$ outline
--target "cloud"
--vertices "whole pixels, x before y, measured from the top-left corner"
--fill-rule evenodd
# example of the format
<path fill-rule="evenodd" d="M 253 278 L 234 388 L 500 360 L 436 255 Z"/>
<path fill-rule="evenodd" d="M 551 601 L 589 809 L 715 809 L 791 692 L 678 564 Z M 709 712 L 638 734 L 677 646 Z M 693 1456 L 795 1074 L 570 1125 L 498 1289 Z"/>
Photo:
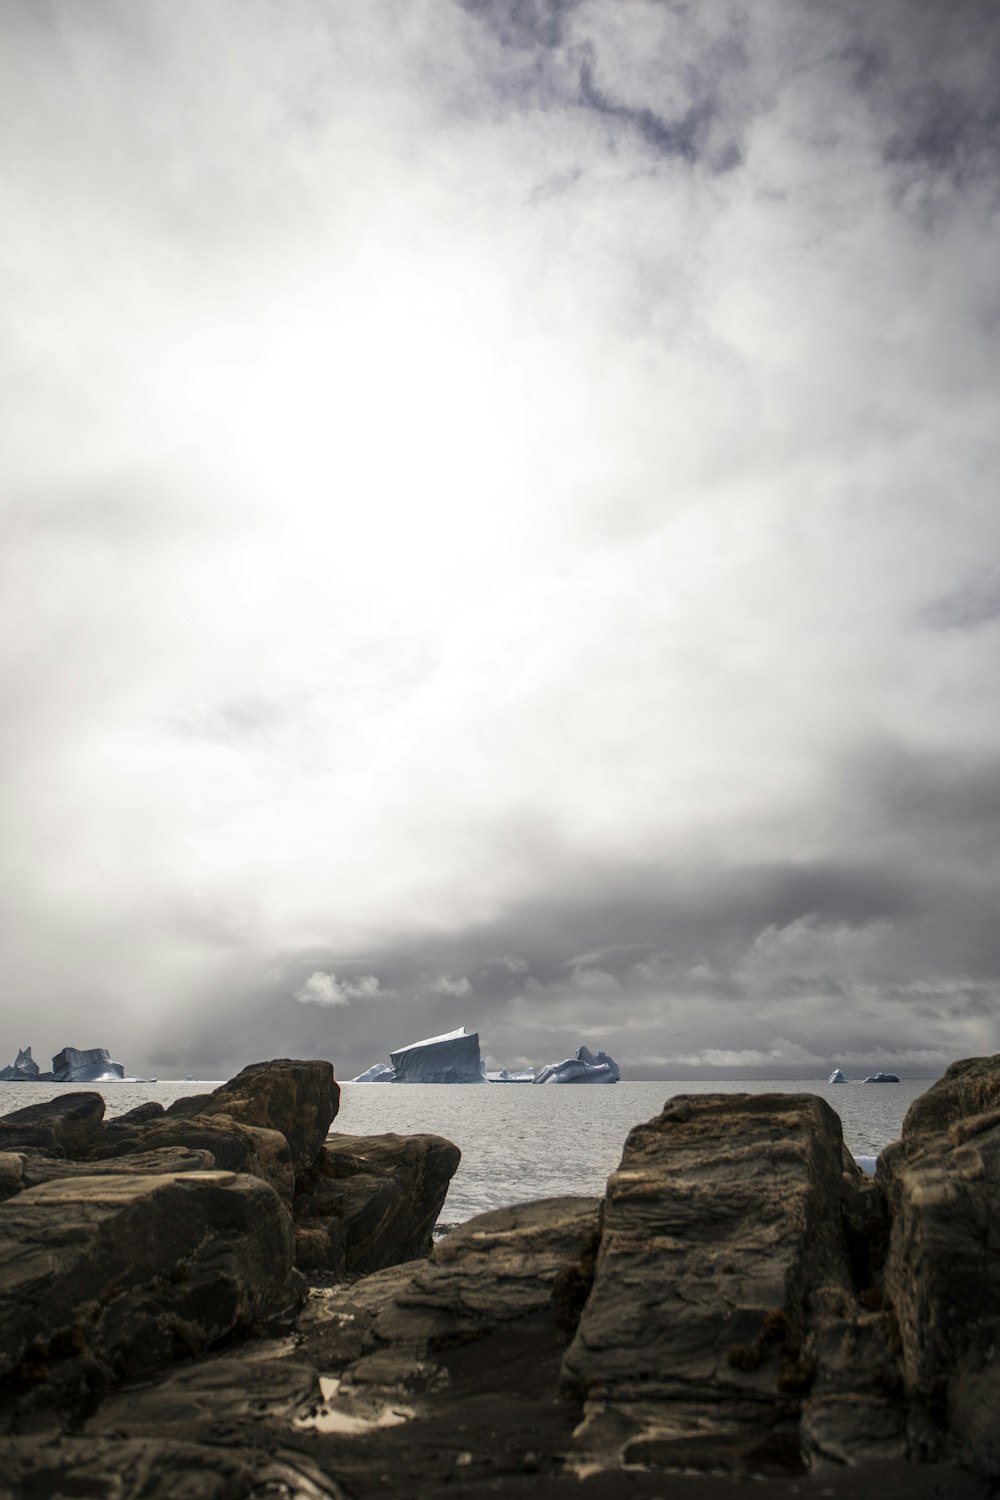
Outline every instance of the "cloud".
<path fill-rule="evenodd" d="M 446 975 L 441 975 L 429 983 L 428 988 L 435 993 L 456 998 L 463 998 L 469 996 L 472 992 L 472 984 L 466 976 L 456 978 Z"/>
<path fill-rule="evenodd" d="M 396 991 L 382 986 L 376 976 L 369 974 L 339 981 L 335 973 L 315 970 L 295 992 L 295 999 L 302 1004 L 325 1006 L 346 1006 L 356 1000 L 399 999 Z"/>
<path fill-rule="evenodd" d="M 12 145 L 3 183 L 1 386 L 11 439 L 2 462 L 0 773 L 7 791 L 0 841 L 1 1047 L 108 1044 L 134 1071 L 228 1069 L 274 1050 L 337 1051 L 356 1071 L 393 1042 L 451 1028 L 457 1003 L 498 1059 L 553 1059 L 595 1032 L 632 1070 L 683 1068 L 718 1052 L 766 1070 L 891 1046 L 929 1068 L 997 1038 L 995 614 L 996 496 L 997 16 L 985 0 L 743 6 L 615 0 L 416 0 L 402 28 L 390 0 L 288 2 L 218 0 L 194 48 L 176 6 L 10 6 L 0 67 L 0 127 Z"/>

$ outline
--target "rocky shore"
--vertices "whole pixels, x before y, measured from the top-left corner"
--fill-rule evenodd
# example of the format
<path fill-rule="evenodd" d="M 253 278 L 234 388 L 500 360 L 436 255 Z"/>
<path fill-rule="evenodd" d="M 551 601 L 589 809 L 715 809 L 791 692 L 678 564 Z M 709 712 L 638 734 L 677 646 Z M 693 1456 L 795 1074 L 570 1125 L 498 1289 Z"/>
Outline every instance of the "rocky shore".
<path fill-rule="evenodd" d="M 839 1117 L 816 1095 L 681 1096 L 630 1134 L 604 1197 L 545 1200 L 479 1216 L 432 1245 L 431 1233 L 460 1157 L 457 1147 L 435 1135 L 355 1137 L 331 1132 L 339 1095 L 330 1064 L 282 1060 L 254 1065 L 211 1094 L 105 1121 L 102 1096 L 83 1091 L 0 1118 L 0 1497 L 83 1496 L 123 1500 L 425 1496 L 716 1497 L 763 1479 L 766 1492 L 790 1496 L 982 1500 L 1000 1486 L 1000 1055 L 958 1063 L 913 1106 L 872 1181 L 843 1148 Z"/>

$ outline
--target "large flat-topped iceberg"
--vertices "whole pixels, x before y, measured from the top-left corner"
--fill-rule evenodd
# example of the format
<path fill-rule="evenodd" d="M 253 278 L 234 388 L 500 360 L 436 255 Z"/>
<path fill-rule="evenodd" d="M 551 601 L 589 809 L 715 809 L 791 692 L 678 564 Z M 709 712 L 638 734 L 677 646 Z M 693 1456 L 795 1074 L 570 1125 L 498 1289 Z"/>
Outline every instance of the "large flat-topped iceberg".
<path fill-rule="evenodd" d="M 478 1032 L 468 1033 L 464 1026 L 450 1032 L 425 1039 L 395 1050 L 390 1054 L 391 1066 L 378 1062 L 351 1081 L 358 1083 L 479 1083 L 487 1081 L 481 1056 Z"/>
<path fill-rule="evenodd" d="M 53 1078 L 55 1082 L 90 1082 L 123 1080 L 125 1075 L 123 1065 L 111 1060 L 108 1050 L 103 1048 L 81 1049 L 66 1047 L 53 1057 Z"/>
<path fill-rule="evenodd" d="M 411 1044 L 392 1052 L 390 1056 L 396 1082 L 451 1083 L 477 1083 L 485 1081 L 485 1072 L 481 1057 L 478 1032 L 467 1033 L 464 1026 L 454 1031 Z"/>
<path fill-rule="evenodd" d="M 617 1063 L 603 1051 L 593 1054 L 585 1045 L 581 1045 L 573 1056 L 561 1062 L 544 1066 L 535 1076 L 534 1084 L 565 1083 L 614 1083 L 620 1081 L 620 1073 Z"/>

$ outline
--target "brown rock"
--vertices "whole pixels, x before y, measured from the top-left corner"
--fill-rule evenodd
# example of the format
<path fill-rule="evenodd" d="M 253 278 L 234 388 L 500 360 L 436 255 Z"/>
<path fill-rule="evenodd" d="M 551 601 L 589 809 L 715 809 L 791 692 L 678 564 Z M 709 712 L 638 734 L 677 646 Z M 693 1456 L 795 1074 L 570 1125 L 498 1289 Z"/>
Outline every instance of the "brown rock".
<path fill-rule="evenodd" d="M 209 1117 L 197 1116 L 191 1119 L 157 1118 L 148 1123 L 132 1125 L 111 1121 L 105 1127 L 99 1142 L 91 1151 L 89 1161 L 128 1157 L 168 1148 L 210 1152 L 219 1169 L 254 1174 L 267 1182 L 289 1202 L 295 1185 L 287 1140 L 279 1132 L 246 1125 L 220 1114 Z"/>
<path fill-rule="evenodd" d="M 903 1376 L 910 1409 L 910 1443 L 916 1456 L 953 1455 L 985 1475 L 1000 1475 L 1000 1246 L 995 1229 L 1000 1220 L 1000 1108 L 989 1105 L 1000 1096 L 1000 1055 L 955 1065 L 906 1115 L 903 1137 L 879 1160 L 879 1179 L 884 1183 L 893 1213 L 883 1284 L 897 1319 Z M 981 1114 L 970 1113 L 980 1103 L 988 1106 Z"/>
<path fill-rule="evenodd" d="M 152 1371 L 179 1357 L 203 1351 L 221 1339 L 258 1329 L 273 1317 L 287 1312 L 301 1295 L 302 1282 L 292 1267 L 293 1237 L 289 1215 L 276 1193 L 259 1179 L 220 1171 L 158 1176 L 111 1175 L 61 1179 L 27 1190 L 8 1202 L 0 1215 L 0 1379 L 15 1399 L 45 1404 Z"/>
<path fill-rule="evenodd" d="M 99 1138 L 105 1110 L 105 1101 L 100 1094 L 92 1091 L 67 1094 L 16 1110 L 0 1118 L 0 1150 L 16 1150 L 23 1146 L 46 1150 L 73 1158 L 83 1156 Z"/>
<path fill-rule="evenodd" d="M 301 1172 L 312 1164 L 321 1150 L 339 1106 L 339 1092 L 331 1063 L 322 1061 L 279 1059 L 250 1065 L 234 1078 L 214 1091 L 199 1112 L 204 1117 L 223 1114 L 245 1125 L 280 1131 L 288 1140 L 294 1172 Z"/>
<path fill-rule="evenodd" d="M 850 1260 L 841 1226 L 842 1142 L 840 1120 L 824 1101 L 812 1095 L 719 1095 L 674 1098 L 656 1119 L 630 1132 L 619 1169 L 609 1180 L 593 1289 L 564 1360 L 563 1380 L 587 1399 L 582 1445 L 589 1450 L 665 1467 L 689 1467 L 693 1462 L 692 1440 L 707 1430 L 725 1439 L 731 1466 L 743 1450 L 747 1470 L 753 1473 L 767 1432 L 767 1472 L 801 1466 L 798 1415 L 815 1375 L 811 1342 L 820 1290 L 828 1287 L 853 1306 Z"/>
<path fill-rule="evenodd" d="M 294 1211 L 297 1224 L 307 1229 L 335 1219 L 343 1226 L 343 1237 L 335 1243 L 334 1256 L 343 1254 L 347 1272 L 364 1275 L 395 1264 L 425 1256 L 430 1252 L 433 1227 L 441 1211 L 450 1181 L 460 1161 L 460 1150 L 452 1143 L 433 1135 L 348 1136 L 339 1133 L 331 1136 L 313 1167 L 297 1178 Z"/>

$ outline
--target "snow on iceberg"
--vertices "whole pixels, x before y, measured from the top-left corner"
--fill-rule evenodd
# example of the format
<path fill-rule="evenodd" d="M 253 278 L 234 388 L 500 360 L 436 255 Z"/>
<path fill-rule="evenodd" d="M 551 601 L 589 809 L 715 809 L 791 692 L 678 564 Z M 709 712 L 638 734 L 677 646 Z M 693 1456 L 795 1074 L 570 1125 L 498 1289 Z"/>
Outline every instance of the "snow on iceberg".
<path fill-rule="evenodd" d="M 833 1071 L 828 1080 L 829 1084 L 845 1083 L 848 1081 L 845 1075 L 841 1069 L 838 1068 Z"/>
<path fill-rule="evenodd" d="M 534 1077 L 535 1084 L 564 1083 L 614 1083 L 620 1081 L 620 1073 L 617 1063 L 603 1051 L 593 1054 L 585 1045 L 581 1045 L 573 1056 L 561 1062 L 544 1066 Z"/>

